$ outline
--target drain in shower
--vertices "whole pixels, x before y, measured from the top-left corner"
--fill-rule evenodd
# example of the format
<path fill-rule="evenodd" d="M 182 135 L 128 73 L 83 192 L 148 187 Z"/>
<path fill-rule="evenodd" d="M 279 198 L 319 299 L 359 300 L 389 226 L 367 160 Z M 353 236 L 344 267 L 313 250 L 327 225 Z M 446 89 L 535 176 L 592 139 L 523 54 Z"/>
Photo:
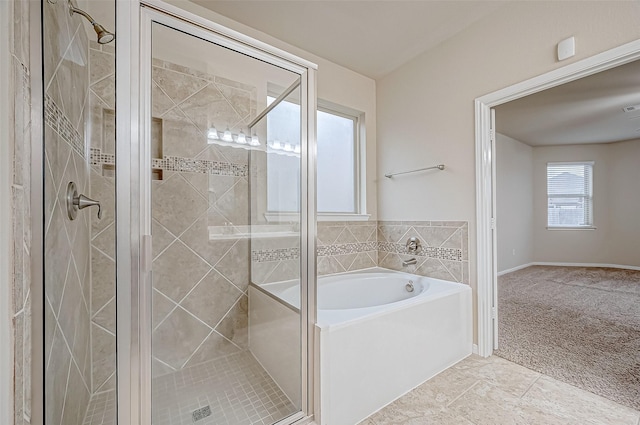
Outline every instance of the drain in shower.
<path fill-rule="evenodd" d="M 210 406 L 205 406 L 207 407 L 203 407 L 196 410 L 192 413 L 193 422 L 195 422 L 205 418 L 211 415 L 211 411 Z"/>

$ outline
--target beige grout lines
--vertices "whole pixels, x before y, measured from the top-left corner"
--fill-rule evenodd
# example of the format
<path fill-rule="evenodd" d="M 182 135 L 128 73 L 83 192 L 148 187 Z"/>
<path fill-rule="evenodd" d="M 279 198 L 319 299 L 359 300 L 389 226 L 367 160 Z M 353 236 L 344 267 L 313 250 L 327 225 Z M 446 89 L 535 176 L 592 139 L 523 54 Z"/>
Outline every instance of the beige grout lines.
<path fill-rule="evenodd" d="M 480 380 L 476 380 L 472 385 L 471 384 L 468 388 L 463 391 L 456 397 L 444 406 L 446 407 L 450 407 L 450 406 L 473 388 L 479 384 L 482 380 L 478 379 Z"/>
<path fill-rule="evenodd" d="M 196 252 L 188 245 L 183 242 L 180 238 L 194 226 L 196 222 L 208 214 L 208 208 L 205 212 L 195 219 L 193 223 L 189 226 L 177 236 L 172 233 L 157 220 L 154 221 L 175 239 L 155 257 L 153 261 L 157 259 L 175 243 L 180 243 L 201 260 L 210 267 L 210 270 L 202 276 L 186 294 L 177 302 L 168 297 L 161 292 L 154 288 L 157 293 L 162 296 L 174 306 L 171 309 L 157 325 L 152 329 L 156 331 L 178 307 L 205 326 L 210 329 L 210 331 L 181 367 L 182 370 L 214 332 L 242 351 L 243 349 L 225 336 L 216 331 L 216 327 L 224 320 L 242 298 L 243 296 L 247 296 L 247 291 L 244 291 L 232 282 L 223 274 L 214 267 L 223 260 L 228 254 L 241 240 L 238 240 L 224 253 L 216 263 L 212 265 L 211 263 Z M 240 295 L 222 318 L 212 327 L 181 305 L 181 304 L 211 272 L 217 273 L 221 276 L 230 284 L 239 291 Z M 155 357 L 153 358 L 173 370 L 177 370 Z M 195 187 L 194 190 L 204 198 Z"/>
<path fill-rule="evenodd" d="M 542 374 L 538 373 L 538 375 L 534 381 L 530 384 L 524 392 L 519 398 L 522 399 L 531 389 L 537 382 L 542 376 Z"/>

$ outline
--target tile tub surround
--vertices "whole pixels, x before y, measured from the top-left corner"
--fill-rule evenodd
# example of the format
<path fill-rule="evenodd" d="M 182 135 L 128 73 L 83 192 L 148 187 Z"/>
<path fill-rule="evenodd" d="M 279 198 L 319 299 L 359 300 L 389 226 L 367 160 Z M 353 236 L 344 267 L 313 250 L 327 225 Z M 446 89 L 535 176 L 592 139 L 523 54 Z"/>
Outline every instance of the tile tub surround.
<path fill-rule="evenodd" d="M 468 284 L 469 280 L 468 235 L 468 223 L 463 221 L 383 221 L 325 222 L 319 221 L 317 227 L 317 235 L 318 275 L 323 275 L 379 267 Z M 260 242 L 252 246 L 253 269 L 252 278 L 255 284 L 269 283 L 293 279 L 298 277 L 295 267 L 299 260 L 299 251 L 296 238 L 288 240 L 274 239 Z M 408 253 L 405 246 L 407 239 L 415 236 L 421 241 L 422 247 L 417 253 Z M 416 265 L 402 266 L 402 261 L 415 257 L 418 261 Z"/>
<path fill-rule="evenodd" d="M 369 268 L 377 266 L 377 255 L 376 222 L 318 222 L 317 232 L 318 274 L 323 275 Z"/>
<path fill-rule="evenodd" d="M 88 41 L 81 19 L 69 15 L 66 2 L 52 4 L 45 2 L 43 6 L 45 117 L 44 137 L 45 171 L 44 203 L 45 253 L 45 375 L 45 419 L 47 424 L 77 425 L 82 423 L 91 392 L 91 321 L 90 316 L 91 294 L 90 257 L 91 215 L 96 212 L 81 213 L 73 222 L 66 217 L 65 202 L 67 182 L 76 182 L 79 193 L 90 194 L 89 173 L 85 143 L 86 106 L 89 92 Z"/>
<path fill-rule="evenodd" d="M 464 221 L 379 221 L 377 234 L 378 248 L 378 266 L 385 268 L 407 272 L 440 279 L 469 284 L 468 231 L 468 223 Z M 406 248 L 406 241 L 412 237 L 417 237 L 423 246 L 417 253 L 409 253 Z M 416 257 L 418 263 L 408 266 L 402 266 L 402 261 Z"/>
<path fill-rule="evenodd" d="M 640 421 L 640 412 L 636 411 L 495 356 L 484 358 L 472 355 L 401 397 L 360 423 L 360 425 L 419 424 L 463 425 L 528 424 L 563 425 L 571 424 L 580 425 L 637 425 Z"/>
<path fill-rule="evenodd" d="M 13 266 L 12 279 L 9 284 L 13 294 L 13 302 L 8 314 L 12 318 L 13 380 L 14 384 L 13 391 L 13 425 L 29 424 L 31 416 L 31 300 L 30 292 L 31 282 L 30 276 L 31 260 L 31 210 L 30 206 L 31 146 L 31 97 L 29 51 L 29 12 L 30 2 L 16 0 L 9 3 L 9 10 L 13 12 L 13 17 L 9 31 L 13 36 L 10 46 L 11 62 L 11 85 L 13 93 L 9 119 L 14 125 L 10 130 L 9 142 L 12 146 L 13 156 L 12 178 L 10 182 L 12 195 L 10 200 L 12 213 L 11 260 Z"/>
<path fill-rule="evenodd" d="M 376 226 L 375 222 L 342 222 L 318 222 L 317 237 L 318 275 L 323 275 L 370 268 L 377 266 L 377 257 Z M 252 281 L 257 284 L 270 283 L 289 280 L 299 278 L 300 251 L 299 246 L 299 235 L 287 238 L 263 238 L 252 243 Z"/>

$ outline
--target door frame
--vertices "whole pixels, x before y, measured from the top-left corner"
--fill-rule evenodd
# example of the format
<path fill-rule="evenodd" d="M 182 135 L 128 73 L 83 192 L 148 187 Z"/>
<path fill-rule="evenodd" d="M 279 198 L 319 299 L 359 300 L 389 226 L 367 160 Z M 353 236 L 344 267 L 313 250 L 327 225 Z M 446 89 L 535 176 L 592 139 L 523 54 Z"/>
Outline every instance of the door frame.
<path fill-rule="evenodd" d="M 150 107 L 151 21 L 161 21 L 207 40 L 299 74 L 301 78 L 302 105 L 302 183 L 306 184 L 307 194 L 301 201 L 301 221 L 307 225 L 301 228 L 301 263 L 303 284 L 301 294 L 307 302 L 301 304 L 302 330 L 302 415 L 278 423 L 305 423 L 311 421 L 314 411 L 314 329 L 316 318 L 315 300 L 316 272 L 315 154 L 316 148 L 316 75 L 317 65 L 180 8 L 159 0 L 116 0 L 116 33 L 121 40 L 130 40 L 130 43 L 119 43 L 116 52 L 116 93 L 116 118 L 117 122 L 116 137 L 116 206 L 117 228 L 116 249 L 118 262 L 117 273 L 117 400 L 119 425 L 151 425 L 151 333 L 142 331 L 151 328 L 151 186 L 150 181 L 151 163 L 148 145 Z"/>
<path fill-rule="evenodd" d="M 497 255 L 495 239 L 496 235 L 495 196 L 495 153 L 492 146 L 496 131 L 491 124 L 492 108 L 511 101 L 597 73 L 640 59 L 640 39 L 581 60 L 538 76 L 493 92 L 475 99 L 476 202 L 477 250 L 477 286 L 478 354 L 484 357 L 489 357 L 497 346 L 498 336 L 494 321 L 497 321 L 497 272 L 496 265 Z"/>

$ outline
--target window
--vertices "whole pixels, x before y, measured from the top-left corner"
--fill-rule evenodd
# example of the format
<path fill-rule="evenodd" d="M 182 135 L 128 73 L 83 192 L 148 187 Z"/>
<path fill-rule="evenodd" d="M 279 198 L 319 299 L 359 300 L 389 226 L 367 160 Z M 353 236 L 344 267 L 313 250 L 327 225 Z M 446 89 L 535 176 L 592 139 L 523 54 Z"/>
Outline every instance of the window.
<path fill-rule="evenodd" d="M 318 102 L 323 105 L 318 108 L 317 119 L 317 206 L 320 217 L 332 215 L 357 215 L 363 213 L 360 209 L 361 201 L 360 179 L 359 118 L 358 114 L 334 105 L 330 106 L 325 102 Z M 298 122 L 294 117 L 300 113 L 299 105 L 285 101 L 274 109 L 267 119 L 267 137 L 270 154 L 267 159 L 267 209 L 269 213 L 288 213 L 297 211 L 299 207 L 299 138 L 300 130 L 299 125 L 292 129 L 291 122 Z M 269 96 L 266 103 L 271 104 L 276 98 Z"/>
<path fill-rule="evenodd" d="M 317 201 L 319 213 L 341 213 L 354 214 L 358 212 L 357 189 L 358 178 L 357 173 L 357 117 L 343 115 L 324 108 L 318 109 L 317 118 Z"/>
<path fill-rule="evenodd" d="M 593 162 L 573 162 L 569 163 L 547 163 L 548 222 L 548 228 L 588 228 L 593 226 Z"/>

